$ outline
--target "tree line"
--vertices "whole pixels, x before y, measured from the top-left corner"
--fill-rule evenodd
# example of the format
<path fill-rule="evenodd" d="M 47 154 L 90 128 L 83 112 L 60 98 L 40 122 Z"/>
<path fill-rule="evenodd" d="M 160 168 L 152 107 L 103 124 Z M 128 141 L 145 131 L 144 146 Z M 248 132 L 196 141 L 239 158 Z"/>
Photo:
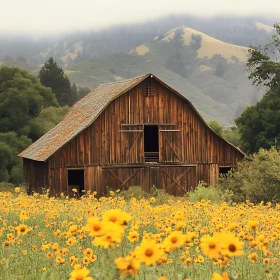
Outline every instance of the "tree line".
<path fill-rule="evenodd" d="M 21 159 L 17 157 L 19 153 L 39 138 L 60 121 L 63 116 L 68 112 L 69 108 L 79 99 L 91 91 L 85 87 L 79 87 L 71 83 L 61 67 L 60 68 L 51 57 L 41 69 L 38 77 L 21 68 L 17 67 L 2 66 L 0 69 L 0 182 L 5 181 L 17 184 L 23 181 L 22 163 Z"/>

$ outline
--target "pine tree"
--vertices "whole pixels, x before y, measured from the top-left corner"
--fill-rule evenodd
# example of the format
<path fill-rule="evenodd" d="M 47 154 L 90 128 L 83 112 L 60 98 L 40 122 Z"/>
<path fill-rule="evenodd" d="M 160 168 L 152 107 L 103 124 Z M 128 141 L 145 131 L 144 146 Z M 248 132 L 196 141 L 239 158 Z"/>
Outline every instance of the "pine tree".
<path fill-rule="evenodd" d="M 69 106 L 73 105 L 77 98 L 74 91 L 71 90 L 71 86 L 70 82 L 68 78 L 61 67 L 59 67 L 52 57 L 45 63 L 45 64 L 41 69 L 39 73 L 39 76 L 41 84 L 47 87 L 50 87 L 55 94 L 58 102 L 60 106 L 71 105 Z"/>

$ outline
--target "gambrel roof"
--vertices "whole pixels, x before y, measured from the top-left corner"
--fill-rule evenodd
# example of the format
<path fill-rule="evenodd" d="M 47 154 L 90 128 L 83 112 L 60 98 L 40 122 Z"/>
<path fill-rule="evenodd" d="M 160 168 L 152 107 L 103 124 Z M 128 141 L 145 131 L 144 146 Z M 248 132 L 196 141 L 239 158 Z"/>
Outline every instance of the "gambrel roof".
<path fill-rule="evenodd" d="M 95 121 L 96 119 L 111 102 L 118 97 L 136 86 L 147 78 L 152 77 L 176 94 L 185 100 L 194 110 L 194 111 L 203 122 L 207 125 L 203 119 L 193 106 L 189 100 L 175 90 L 171 88 L 152 74 L 148 72 L 148 74 L 138 77 L 132 79 L 105 84 L 100 85 L 86 96 L 73 105 L 69 112 L 65 116 L 56 126 L 31 145 L 17 156 L 37 161 L 45 161 L 63 146 Z M 234 147 L 230 142 L 229 144 Z"/>

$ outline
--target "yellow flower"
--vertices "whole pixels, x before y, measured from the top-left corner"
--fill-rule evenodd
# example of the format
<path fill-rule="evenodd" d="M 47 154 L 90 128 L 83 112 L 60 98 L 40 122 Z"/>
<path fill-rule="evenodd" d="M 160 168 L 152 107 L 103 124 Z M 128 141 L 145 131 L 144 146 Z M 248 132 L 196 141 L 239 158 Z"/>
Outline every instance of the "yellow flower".
<path fill-rule="evenodd" d="M 71 272 L 71 276 L 69 280 L 93 280 L 93 278 L 88 276 L 90 272 L 91 271 L 86 268 L 82 268 L 79 266 L 75 266 L 75 269 Z"/>
<path fill-rule="evenodd" d="M 244 243 L 239 241 L 239 240 L 233 233 L 229 232 L 221 232 L 223 233 L 219 233 L 215 234 L 215 237 L 220 240 L 220 242 L 222 249 L 221 251 L 222 255 L 230 257 L 239 256 L 241 256 L 243 253 L 243 247 Z"/>
<path fill-rule="evenodd" d="M 123 238 L 124 231 L 123 227 L 116 223 L 111 222 L 107 222 L 104 226 L 104 232 L 102 236 L 95 237 L 94 241 L 91 243 L 95 246 L 97 246 L 102 247 L 106 249 L 115 245 L 115 243 L 120 243 L 122 240 L 122 236 Z"/>
<path fill-rule="evenodd" d="M 175 230 L 176 228 L 176 232 L 177 231 L 183 230 L 182 229 L 185 225 L 185 221 L 179 221 L 176 225 Z"/>
<path fill-rule="evenodd" d="M 247 228 L 249 229 L 256 230 L 257 225 L 258 227 L 259 222 L 256 220 L 250 220 L 248 223 Z"/>
<path fill-rule="evenodd" d="M 120 209 L 110 209 L 112 210 L 105 211 L 102 215 L 103 221 L 106 222 L 106 221 L 109 222 L 117 223 L 121 225 L 127 225 L 127 224 L 131 219 L 131 215 L 125 212 Z"/>
<path fill-rule="evenodd" d="M 155 198 L 153 197 L 151 197 L 150 199 L 150 203 L 151 201 L 152 203 L 155 202 Z"/>
<path fill-rule="evenodd" d="M 139 239 L 139 235 L 137 231 L 133 230 L 134 231 L 129 231 L 129 233 L 127 237 L 129 240 L 129 241 L 133 243 L 134 242 L 138 240 Z"/>
<path fill-rule="evenodd" d="M 69 238 L 66 242 L 66 243 L 68 246 L 72 246 L 77 242 L 75 238 Z"/>
<path fill-rule="evenodd" d="M 83 259 L 83 263 L 84 265 L 88 265 L 91 261 L 89 257 L 88 256 L 84 256 Z"/>
<path fill-rule="evenodd" d="M 28 233 L 28 232 L 32 230 L 32 229 L 23 224 L 22 224 L 18 226 L 17 225 L 16 230 L 19 235 L 24 235 Z"/>
<path fill-rule="evenodd" d="M 19 217 L 20 215 L 20 221 L 25 221 L 29 219 L 29 217 L 25 211 L 21 211 Z"/>
<path fill-rule="evenodd" d="M 140 245 L 136 248 L 135 253 L 140 262 L 145 264 L 149 266 L 152 265 L 156 264 L 156 263 L 160 258 L 163 254 L 163 252 L 159 245 L 153 240 L 149 239 L 144 239 Z"/>
<path fill-rule="evenodd" d="M 254 252 L 250 254 L 249 255 L 248 257 L 250 261 L 252 263 L 256 262 L 258 258 L 258 254 L 256 252 Z"/>
<path fill-rule="evenodd" d="M 223 272 L 222 275 L 221 275 L 217 273 L 213 273 L 212 278 L 212 280 L 230 280 L 230 279 L 227 273 L 225 272 Z"/>
<path fill-rule="evenodd" d="M 195 259 L 196 264 L 197 263 L 203 263 L 204 261 L 204 257 L 200 255 Z"/>
<path fill-rule="evenodd" d="M 164 240 L 163 244 L 164 248 L 168 251 L 171 251 L 177 248 L 179 248 L 185 245 L 186 236 L 180 231 L 174 231 Z"/>
<path fill-rule="evenodd" d="M 209 236 L 210 235 L 204 235 L 201 239 L 201 247 L 202 249 L 204 254 L 211 259 L 218 259 L 221 249 L 221 247 L 219 243 L 217 238 Z"/>
<path fill-rule="evenodd" d="M 78 229 L 77 225 L 74 225 L 70 226 L 70 227 L 68 231 L 71 235 L 76 235 L 77 233 L 77 229 Z"/>
<path fill-rule="evenodd" d="M 264 258 L 263 260 L 263 264 L 268 264 L 270 262 L 270 258 Z"/>
<path fill-rule="evenodd" d="M 20 190 L 20 187 L 17 187 L 13 190 L 17 193 L 20 192 L 21 188 Z"/>
<path fill-rule="evenodd" d="M 140 266 L 140 262 L 136 259 L 130 256 L 128 256 L 124 258 L 121 257 L 116 259 L 115 262 L 116 265 L 120 271 L 120 275 L 122 276 L 128 274 L 136 275 Z"/>
<path fill-rule="evenodd" d="M 59 256 L 56 258 L 56 263 L 58 264 L 62 264 L 61 265 L 65 263 L 65 259 Z"/>
<path fill-rule="evenodd" d="M 89 218 L 86 226 L 89 232 L 89 234 L 93 237 L 99 236 L 103 234 L 103 224 L 98 218 L 94 217 L 95 218 Z"/>
<path fill-rule="evenodd" d="M 85 257 L 86 256 L 89 257 L 93 254 L 93 250 L 90 248 L 86 248 L 88 249 L 85 249 L 83 253 Z"/>

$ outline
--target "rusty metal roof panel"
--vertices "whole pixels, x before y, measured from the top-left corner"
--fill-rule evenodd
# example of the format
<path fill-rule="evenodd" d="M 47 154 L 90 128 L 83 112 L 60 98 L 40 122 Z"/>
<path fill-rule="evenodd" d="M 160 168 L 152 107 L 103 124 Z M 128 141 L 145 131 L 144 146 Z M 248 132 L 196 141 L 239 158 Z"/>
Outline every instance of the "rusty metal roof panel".
<path fill-rule="evenodd" d="M 102 84 L 83 98 L 74 104 L 66 116 L 53 128 L 22 152 L 18 156 L 38 161 L 45 161 L 60 148 L 72 139 L 92 123 L 101 113 L 105 109 L 109 103 L 120 95 L 126 92 L 148 77 L 151 74 L 146 74 L 146 75 L 127 80 L 106 84 Z"/>

